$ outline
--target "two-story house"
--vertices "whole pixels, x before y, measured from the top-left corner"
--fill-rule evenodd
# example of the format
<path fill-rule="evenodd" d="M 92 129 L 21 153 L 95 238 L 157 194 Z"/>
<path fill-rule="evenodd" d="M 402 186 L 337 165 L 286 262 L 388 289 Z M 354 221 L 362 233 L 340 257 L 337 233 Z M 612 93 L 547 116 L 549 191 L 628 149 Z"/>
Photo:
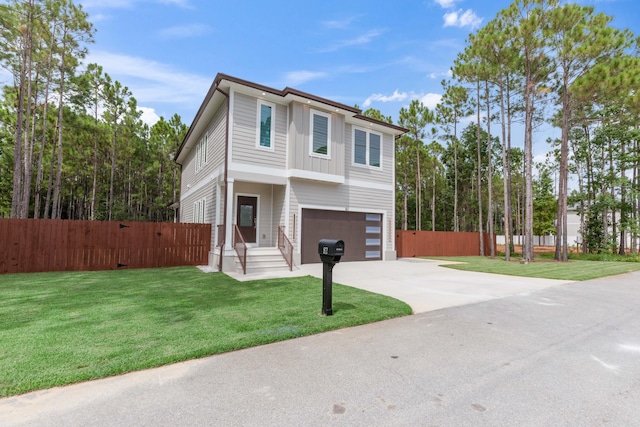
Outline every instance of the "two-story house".
<path fill-rule="evenodd" d="M 363 116 L 359 109 L 290 88 L 279 90 L 218 73 L 176 155 L 176 160 L 181 166 L 180 222 L 213 223 L 210 265 L 226 271 L 236 271 L 239 252 L 242 257 L 242 240 L 248 249 L 249 257 L 261 248 L 277 248 L 279 240 L 290 242 L 290 249 L 283 251 L 292 255 L 293 265 L 320 262 L 317 251 L 318 240 L 324 238 L 342 239 L 345 243 L 345 260 L 393 260 L 396 256 L 394 239 L 395 179 L 395 138 L 405 133 L 406 129 Z"/>

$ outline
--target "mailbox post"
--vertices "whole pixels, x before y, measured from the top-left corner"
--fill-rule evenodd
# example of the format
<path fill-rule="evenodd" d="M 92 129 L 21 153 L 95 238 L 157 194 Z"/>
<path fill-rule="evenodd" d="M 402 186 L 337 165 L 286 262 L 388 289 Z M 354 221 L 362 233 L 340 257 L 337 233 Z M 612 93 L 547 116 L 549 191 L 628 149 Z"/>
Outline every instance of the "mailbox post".
<path fill-rule="evenodd" d="M 332 316 L 332 270 L 335 264 L 339 262 L 343 254 L 344 256 L 344 242 L 341 240 L 321 239 L 318 244 L 318 252 L 323 263 L 323 294 L 322 315 Z"/>

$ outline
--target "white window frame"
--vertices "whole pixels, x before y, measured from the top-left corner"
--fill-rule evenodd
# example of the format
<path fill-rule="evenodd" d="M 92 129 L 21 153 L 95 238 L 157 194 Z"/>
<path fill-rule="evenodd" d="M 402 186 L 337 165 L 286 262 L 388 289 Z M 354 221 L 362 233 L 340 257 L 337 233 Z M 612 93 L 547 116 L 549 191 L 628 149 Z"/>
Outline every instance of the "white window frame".
<path fill-rule="evenodd" d="M 195 167 L 195 173 L 199 172 L 208 162 L 208 132 L 203 135 L 203 136 L 198 142 L 196 146 Z"/>
<path fill-rule="evenodd" d="M 206 211 L 206 196 L 194 202 L 193 209 L 193 223 L 205 223 Z"/>
<path fill-rule="evenodd" d="M 259 99 L 257 103 L 256 126 L 256 148 L 263 150 L 271 151 L 275 151 L 275 132 L 276 110 L 276 104 L 266 101 Z M 271 118 L 270 141 L 270 146 L 268 147 L 260 145 L 261 129 L 261 108 L 263 105 L 271 108 Z"/>
<path fill-rule="evenodd" d="M 316 110 L 310 108 L 309 123 L 310 123 L 309 130 L 309 156 L 314 157 L 325 159 L 331 159 L 331 147 L 332 143 L 331 138 L 331 120 L 332 118 L 330 114 Z M 321 116 L 327 118 L 327 154 L 315 153 L 313 150 L 313 116 L 316 115 Z"/>
<path fill-rule="evenodd" d="M 352 165 L 358 167 L 364 167 L 377 170 L 383 170 L 383 134 L 379 132 L 364 128 L 355 126 L 353 126 L 352 137 Z M 356 130 L 366 133 L 366 141 L 365 162 L 364 164 L 355 162 L 355 150 L 356 146 L 355 139 Z M 370 137 L 372 133 L 380 137 L 380 160 L 380 166 L 370 165 Z"/>

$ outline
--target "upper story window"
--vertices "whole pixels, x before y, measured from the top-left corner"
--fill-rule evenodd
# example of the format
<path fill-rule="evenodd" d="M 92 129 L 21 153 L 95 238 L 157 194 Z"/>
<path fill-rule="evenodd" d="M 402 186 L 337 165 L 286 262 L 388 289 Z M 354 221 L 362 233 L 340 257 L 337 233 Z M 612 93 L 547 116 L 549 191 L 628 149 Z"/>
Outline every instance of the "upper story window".
<path fill-rule="evenodd" d="M 354 128 L 353 163 L 357 165 L 362 165 L 380 168 L 381 166 L 381 149 L 382 137 L 380 134 L 356 128 Z"/>
<path fill-rule="evenodd" d="M 257 107 L 256 142 L 256 147 L 272 150 L 274 150 L 274 138 L 275 116 L 275 104 L 267 102 L 262 100 L 258 100 Z"/>
<path fill-rule="evenodd" d="M 196 148 L 195 171 L 197 172 L 205 166 L 208 160 L 208 133 L 204 133 L 206 134 L 201 138 L 197 144 Z"/>
<path fill-rule="evenodd" d="M 331 148 L 330 140 L 331 130 L 331 116 L 328 114 L 320 112 L 315 110 L 311 110 L 310 115 L 310 155 L 313 156 L 325 158 L 330 158 L 331 154 L 330 150 Z"/>
<path fill-rule="evenodd" d="M 193 223 L 204 223 L 205 221 L 206 205 L 206 197 L 201 199 L 194 202 L 193 211 Z"/>

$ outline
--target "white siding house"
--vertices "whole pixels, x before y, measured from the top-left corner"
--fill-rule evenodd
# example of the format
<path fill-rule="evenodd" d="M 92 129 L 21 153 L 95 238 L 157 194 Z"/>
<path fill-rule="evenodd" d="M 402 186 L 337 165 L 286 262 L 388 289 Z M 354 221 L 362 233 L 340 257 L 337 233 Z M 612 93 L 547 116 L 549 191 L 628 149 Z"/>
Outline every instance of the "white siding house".
<path fill-rule="evenodd" d="M 279 228 L 293 245 L 293 265 L 320 261 L 316 252 L 319 237 L 345 240 L 345 260 L 393 260 L 396 256 L 394 237 L 394 213 L 395 139 L 407 131 L 403 128 L 363 116 L 359 109 L 289 88 L 279 90 L 218 73 L 177 153 L 176 160 L 182 167 L 181 178 L 180 221 L 212 223 L 210 265 L 226 271 L 236 270 L 237 260 L 234 243 L 240 233 L 250 252 L 257 253 L 259 248 L 277 248 Z"/>

